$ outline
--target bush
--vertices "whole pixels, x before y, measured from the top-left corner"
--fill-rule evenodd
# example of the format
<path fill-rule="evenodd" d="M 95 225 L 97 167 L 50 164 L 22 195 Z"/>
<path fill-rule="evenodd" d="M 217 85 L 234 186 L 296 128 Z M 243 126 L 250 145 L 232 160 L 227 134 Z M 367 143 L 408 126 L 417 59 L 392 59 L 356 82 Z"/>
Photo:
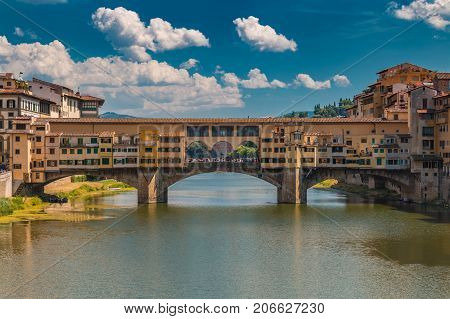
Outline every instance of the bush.
<path fill-rule="evenodd" d="M 11 198 L 0 198 L 0 216 L 4 216 L 13 214 L 15 210 L 18 210 L 23 209 L 24 205 L 24 198 L 22 197 L 13 197 Z"/>
<path fill-rule="evenodd" d="M 71 181 L 72 183 L 79 182 L 83 182 L 87 181 L 87 179 L 86 175 L 76 175 L 71 177 Z"/>

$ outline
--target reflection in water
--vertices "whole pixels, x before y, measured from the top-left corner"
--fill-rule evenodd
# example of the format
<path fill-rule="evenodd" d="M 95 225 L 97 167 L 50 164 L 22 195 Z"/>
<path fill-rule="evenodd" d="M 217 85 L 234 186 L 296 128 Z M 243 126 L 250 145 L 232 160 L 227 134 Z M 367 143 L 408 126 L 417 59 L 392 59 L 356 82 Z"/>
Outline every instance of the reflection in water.
<path fill-rule="evenodd" d="M 136 298 L 245 298 L 386 297 L 409 298 L 450 297 L 449 277 L 450 273 L 450 225 L 445 223 L 429 223 L 424 215 L 411 213 L 331 191 L 309 190 L 309 205 L 276 205 L 276 189 L 263 182 L 243 175 L 225 174 L 206 174 L 187 179 L 174 185 L 169 192 L 169 204 L 145 205 L 55 267 L 18 291 L 11 297 Z M 79 222 L 36 222 L 0 227 L 0 290 L 2 294 L 28 279 L 104 229 L 117 219 L 104 219 Z M 100 217 L 121 217 L 136 208 L 136 194 L 132 192 L 72 203 L 72 208 L 84 212 L 90 208 L 88 215 Z"/>

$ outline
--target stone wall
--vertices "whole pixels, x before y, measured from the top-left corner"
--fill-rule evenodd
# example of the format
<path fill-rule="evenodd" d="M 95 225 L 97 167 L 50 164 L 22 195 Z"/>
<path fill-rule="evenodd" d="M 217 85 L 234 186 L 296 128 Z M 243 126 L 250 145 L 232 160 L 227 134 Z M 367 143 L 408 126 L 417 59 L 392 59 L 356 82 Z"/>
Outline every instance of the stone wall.
<path fill-rule="evenodd" d="M 12 176 L 11 172 L 3 172 L 5 173 L 0 173 L 0 198 L 11 197 L 12 195 Z"/>

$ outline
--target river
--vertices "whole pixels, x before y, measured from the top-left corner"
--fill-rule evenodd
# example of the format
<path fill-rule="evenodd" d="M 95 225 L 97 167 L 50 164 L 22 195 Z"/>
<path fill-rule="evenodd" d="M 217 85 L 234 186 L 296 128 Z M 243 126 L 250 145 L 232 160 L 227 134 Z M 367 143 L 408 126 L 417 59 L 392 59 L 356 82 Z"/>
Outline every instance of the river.
<path fill-rule="evenodd" d="M 236 174 L 211 173 L 192 177 L 170 187 L 168 204 L 148 205 L 136 205 L 136 192 L 131 192 L 79 201 L 75 204 L 76 213 L 68 212 L 69 208 L 60 208 L 68 214 L 74 214 L 74 222 L 50 221 L 23 222 L 0 227 L 0 293 L 2 297 L 17 298 L 450 298 L 450 224 L 440 219 L 387 205 L 378 204 L 333 191 L 309 189 L 307 205 L 276 205 L 276 192 L 273 186 L 254 178 Z M 101 220 L 84 220 L 83 216 L 107 217 Z"/>

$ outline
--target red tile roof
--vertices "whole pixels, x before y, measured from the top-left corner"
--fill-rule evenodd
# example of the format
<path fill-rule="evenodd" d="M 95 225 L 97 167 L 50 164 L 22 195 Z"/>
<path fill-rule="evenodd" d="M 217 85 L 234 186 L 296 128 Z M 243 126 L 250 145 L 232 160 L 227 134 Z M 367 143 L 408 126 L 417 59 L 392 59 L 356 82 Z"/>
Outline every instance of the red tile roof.
<path fill-rule="evenodd" d="M 436 73 L 436 78 L 439 79 L 450 80 L 450 72 L 440 72 Z"/>
<path fill-rule="evenodd" d="M 390 121 L 379 118 L 287 118 L 277 117 L 273 118 L 269 117 L 270 118 L 127 118 L 113 119 L 91 118 L 56 118 L 40 119 L 52 123 L 73 123 L 104 124 L 186 124 L 215 124 L 224 123 L 243 124 L 247 123 L 268 124 L 304 124 L 327 123 L 333 123 L 337 124 L 342 123 L 389 123 L 393 122 L 398 123 L 406 123 L 407 121 L 400 120 Z"/>

